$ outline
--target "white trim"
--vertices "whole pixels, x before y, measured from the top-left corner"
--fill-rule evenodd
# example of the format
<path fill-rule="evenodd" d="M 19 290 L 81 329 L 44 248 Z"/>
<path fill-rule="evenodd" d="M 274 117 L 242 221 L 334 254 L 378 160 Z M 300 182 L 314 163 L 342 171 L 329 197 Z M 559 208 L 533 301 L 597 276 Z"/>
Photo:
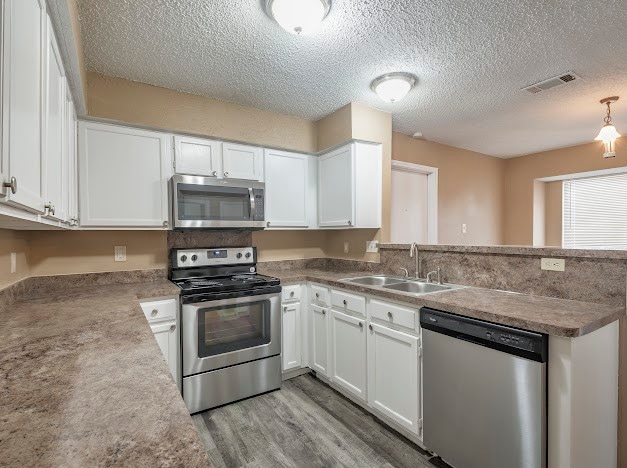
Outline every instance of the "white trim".
<path fill-rule="evenodd" d="M 438 168 L 434 167 L 392 160 L 392 170 L 424 174 L 428 176 L 427 180 L 428 184 L 428 244 L 438 244 L 438 238 Z"/>
<path fill-rule="evenodd" d="M 541 182 L 549 182 L 587 178 L 603 176 L 620 174 L 627 173 L 627 166 L 622 166 L 624 167 L 619 167 L 599 170 L 575 173 L 567 174 L 563 175 L 546 177 L 534 179 Z"/>

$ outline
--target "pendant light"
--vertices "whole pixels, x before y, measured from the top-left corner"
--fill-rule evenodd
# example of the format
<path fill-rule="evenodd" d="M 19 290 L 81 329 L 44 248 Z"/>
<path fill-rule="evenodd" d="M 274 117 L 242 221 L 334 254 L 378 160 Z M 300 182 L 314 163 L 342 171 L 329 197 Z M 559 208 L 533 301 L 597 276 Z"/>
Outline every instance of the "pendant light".
<path fill-rule="evenodd" d="M 371 84 L 371 89 L 383 100 L 387 102 L 393 103 L 403 99 L 414 86 L 417 81 L 417 77 L 413 74 L 402 72 L 396 72 L 383 75 L 375 79 Z"/>
<path fill-rule="evenodd" d="M 605 147 L 604 158 L 612 158 L 616 156 L 615 149 L 615 140 L 621 136 L 611 122 L 611 112 L 610 105 L 615 102 L 620 98 L 617 96 L 613 96 L 602 99 L 599 103 L 607 105 L 607 113 L 604 119 L 605 124 L 601 129 L 598 135 L 595 139 L 597 141 L 602 141 Z"/>
<path fill-rule="evenodd" d="M 262 0 L 265 11 L 268 16 L 273 19 L 285 30 L 293 34 L 307 34 L 315 30 L 327 15 L 331 7 L 331 0 Z"/>

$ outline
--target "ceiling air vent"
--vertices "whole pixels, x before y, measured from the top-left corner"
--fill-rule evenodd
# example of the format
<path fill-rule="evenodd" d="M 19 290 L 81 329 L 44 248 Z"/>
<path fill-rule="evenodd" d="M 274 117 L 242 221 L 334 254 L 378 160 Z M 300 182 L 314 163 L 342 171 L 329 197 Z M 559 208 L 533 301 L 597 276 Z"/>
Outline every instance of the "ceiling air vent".
<path fill-rule="evenodd" d="M 536 94 L 543 91 L 575 81 L 582 79 L 579 76 L 572 72 L 569 72 L 564 74 L 554 77 L 548 79 L 531 85 L 523 88 L 522 89 L 532 94 Z"/>

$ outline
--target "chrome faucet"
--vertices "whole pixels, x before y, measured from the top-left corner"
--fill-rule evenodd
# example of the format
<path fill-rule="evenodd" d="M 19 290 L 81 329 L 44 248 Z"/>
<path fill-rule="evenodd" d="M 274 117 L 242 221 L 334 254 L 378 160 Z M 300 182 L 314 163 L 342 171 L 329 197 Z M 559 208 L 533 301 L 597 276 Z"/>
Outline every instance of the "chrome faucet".
<path fill-rule="evenodd" d="M 409 273 L 407 269 L 405 268 L 400 268 L 400 269 L 403 273 L 405 278 L 408 278 L 409 277 Z"/>
<path fill-rule="evenodd" d="M 410 247 L 410 258 L 415 258 L 415 278 L 419 280 L 421 273 L 421 263 L 422 263 L 420 258 L 418 244 L 415 242 L 413 242 Z"/>
<path fill-rule="evenodd" d="M 427 283 L 432 283 L 432 275 L 437 275 L 437 283 L 439 284 L 443 284 L 443 282 L 441 272 L 441 268 L 438 266 L 436 271 L 432 271 L 427 274 L 426 279 Z"/>

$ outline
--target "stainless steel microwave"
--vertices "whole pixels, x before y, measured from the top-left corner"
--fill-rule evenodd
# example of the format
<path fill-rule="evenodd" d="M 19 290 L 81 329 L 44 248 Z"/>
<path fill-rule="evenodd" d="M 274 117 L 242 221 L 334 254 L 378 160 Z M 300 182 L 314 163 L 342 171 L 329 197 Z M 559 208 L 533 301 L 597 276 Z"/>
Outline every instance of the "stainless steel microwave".
<path fill-rule="evenodd" d="M 220 179 L 209 177 L 186 175 L 173 175 L 172 180 L 172 207 L 174 228 L 255 229 L 261 229 L 265 227 L 264 215 L 265 187 L 264 183 L 251 181 Z"/>

